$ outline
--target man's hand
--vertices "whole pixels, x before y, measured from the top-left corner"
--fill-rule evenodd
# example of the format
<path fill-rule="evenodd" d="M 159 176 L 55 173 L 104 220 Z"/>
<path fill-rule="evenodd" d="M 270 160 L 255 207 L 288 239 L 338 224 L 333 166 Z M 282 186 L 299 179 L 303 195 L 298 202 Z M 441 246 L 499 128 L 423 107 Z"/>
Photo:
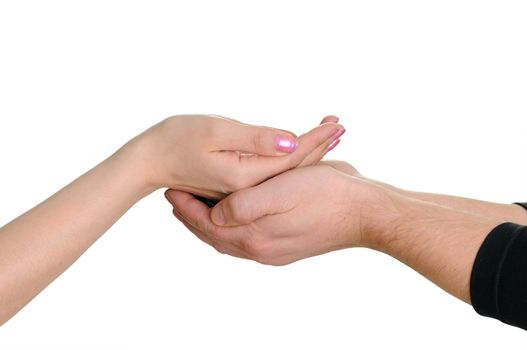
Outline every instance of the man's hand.
<path fill-rule="evenodd" d="M 255 187 L 231 194 L 212 209 L 184 192 L 170 190 L 165 194 L 174 207 L 174 215 L 201 239 L 221 252 L 271 265 L 283 265 L 304 258 L 343 248 L 362 246 L 384 252 L 405 263 L 450 293 L 466 302 L 470 302 L 469 287 L 470 274 L 477 251 L 486 235 L 502 221 L 496 219 L 450 208 L 405 196 L 362 178 L 348 175 L 325 164 L 288 171 Z"/>
<path fill-rule="evenodd" d="M 359 177 L 363 178 L 363 177 L 355 167 L 349 163 L 345 162 L 346 161 L 334 160 L 325 160 L 320 162 L 320 164 L 327 165 L 332 167 L 342 172 L 352 176 Z"/>
<path fill-rule="evenodd" d="M 201 239 L 223 253 L 254 260 L 265 264 L 278 265 L 288 264 L 297 260 L 339 249 L 367 244 L 369 234 L 375 230 L 376 221 L 369 218 L 377 211 L 382 211 L 384 203 L 389 203 L 380 198 L 383 192 L 363 180 L 349 176 L 328 166 L 318 165 L 289 171 L 273 178 L 255 187 L 242 190 L 232 194 L 211 209 L 185 192 L 170 190 L 165 194 L 174 207 L 174 215 Z"/>

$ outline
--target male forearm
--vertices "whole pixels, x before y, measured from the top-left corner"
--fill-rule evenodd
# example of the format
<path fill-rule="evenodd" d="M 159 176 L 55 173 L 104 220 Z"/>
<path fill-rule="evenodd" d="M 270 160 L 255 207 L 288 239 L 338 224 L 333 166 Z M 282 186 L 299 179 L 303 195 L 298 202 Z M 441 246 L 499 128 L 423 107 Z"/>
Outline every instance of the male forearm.
<path fill-rule="evenodd" d="M 72 264 L 77 258 L 109 228 L 134 204 L 149 192 L 142 184 L 138 169 L 133 166 L 133 155 L 118 152 L 82 176 L 48 199 L 0 229 L 0 325 L 6 321 Z"/>
<path fill-rule="evenodd" d="M 377 209 L 375 215 L 365 219 L 375 222 L 373 228 L 366 236 L 366 246 L 383 252 L 390 255 L 406 264 L 451 294 L 470 304 L 470 277 L 476 255 L 484 239 L 492 229 L 504 221 L 496 218 L 453 209 L 448 207 L 408 197 L 392 191 L 384 190 L 385 194 L 384 212 Z M 379 209 L 379 203 L 374 206 Z"/>
<path fill-rule="evenodd" d="M 449 195 L 429 193 L 405 190 L 388 184 L 369 179 L 367 180 L 385 188 L 403 195 L 412 198 L 449 207 L 460 211 L 464 211 L 495 218 L 503 221 L 507 221 L 525 225 L 527 225 L 527 210 L 515 204 L 508 204 L 496 203 L 485 201 Z"/>
<path fill-rule="evenodd" d="M 474 213 L 524 225 L 527 225 L 527 210 L 515 204 L 502 204 L 454 196 L 405 190 L 376 180 L 365 177 L 358 172 L 351 164 L 341 161 L 325 161 L 324 163 L 352 176 L 362 178 L 373 184 L 408 197 L 442 205 L 455 209 Z"/>
<path fill-rule="evenodd" d="M 493 217 L 500 220 L 513 222 L 524 225 L 527 225 L 527 211 L 518 205 L 512 204 L 508 204 L 496 203 L 447 195 L 426 193 L 410 191 L 403 192 L 410 197 L 450 207 L 454 209 L 475 213 L 481 215 Z"/>

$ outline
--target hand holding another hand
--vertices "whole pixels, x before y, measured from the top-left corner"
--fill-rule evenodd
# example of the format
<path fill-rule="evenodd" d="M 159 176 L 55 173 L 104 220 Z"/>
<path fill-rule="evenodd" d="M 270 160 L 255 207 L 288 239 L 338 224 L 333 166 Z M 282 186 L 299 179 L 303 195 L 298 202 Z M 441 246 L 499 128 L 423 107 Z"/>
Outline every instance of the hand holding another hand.
<path fill-rule="evenodd" d="M 371 233 L 376 230 L 375 222 L 369 218 L 373 211 L 383 210 L 382 205 L 384 192 L 377 187 L 361 179 L 346 174 L 326 165 L 317 165 L 289 171 L 279 175 L 255 187 L 241 190 L 230 195 L 211 209 L 185 192 L 170 190 L 165 194 L 174 207 L 174 215 L 201 239 L 221 252 L 240 257 L 255 260 L 265 264 L 278 265 L 288 264 L 297 260 L 339 249 L 369 244 Z"/>

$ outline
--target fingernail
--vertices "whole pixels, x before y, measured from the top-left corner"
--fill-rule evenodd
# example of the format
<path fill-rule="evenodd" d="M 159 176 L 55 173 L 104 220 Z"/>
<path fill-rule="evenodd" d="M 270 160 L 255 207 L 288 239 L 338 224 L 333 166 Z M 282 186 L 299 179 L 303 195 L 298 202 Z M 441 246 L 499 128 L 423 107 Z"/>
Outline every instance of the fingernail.
<path fill-rule="evenodd" d="M 330 115 L 325 118 L 334 117 L 335 119 L 334 123 L 338 123 L 339 122 L 339 118 L 337 116 L 333 115 Z"/>
<path fill-rule="evenodd" d="M 225 224 L 225 220 L 222 208 L 220 207 L 219 207 L 214 210 L 212 210 L 211 215 L 211 220 L 217 225 L 222 226 Z"/>
<path fill-rule="evenodd" d="M 332 150 L 340 143 L 340 139 L 337 139 L 333 141 L 328 147 L 326 153 Z"/>
<path fill-rule="evenodd" d="M 294 152 L 297 149 L 298 145 L 297 141 L 295 139 L 288 137 L 280 136 L 276 136 L 274 142 L 275 140 L 275 146 L 276 150 L 283 152 L 290 153 Z"/>
<path fill-rule="evenodd" d="M 329 115 L 325 117 L 324 117 L 321 123 L 321 124 L 328 123 L 337 123 L 339 122 L 339 118 L 337 116 L 333 115 Z M 335 118 L 335 120 L 330 122 L 328 121 L 324 121 L 329 118 Z"/>
<path fill-rule="evenodd" d="M 332 137 L 334 139 L 338 139 L 347 131 L 343 128 L 340 128 Z"/>

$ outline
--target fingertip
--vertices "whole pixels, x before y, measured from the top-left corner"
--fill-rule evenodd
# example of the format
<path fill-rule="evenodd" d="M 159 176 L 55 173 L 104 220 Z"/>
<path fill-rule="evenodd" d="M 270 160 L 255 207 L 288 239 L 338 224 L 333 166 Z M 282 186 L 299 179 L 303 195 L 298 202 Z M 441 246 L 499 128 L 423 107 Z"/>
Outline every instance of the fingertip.
<path fill-rule="evenodd" d="M 211 216 L 211 221 L 216 225 L 220 226 L 224 226 L 225 224 L 225 216 L 223 210 L 223 205 L 216 205 L 211 211 L 210 218 Z"/>
<path fill-rule="evenodd" d="M 177 190 L 170 190 L 166 191 L 167 197 L 175 210 L 176 210 L 182 215 L 186 217 L 190 217 L 196 220 L 201 220 L 206 214 L 208 217 L 208 210 L 210 210 L 206 205 L 189 193 Z"/>
<path fill-rule="evenodd" d="M 343 133 L 344 127 L 343 125 L 336 123 L 324 123 L 308 132 L 308 133 L 303 135 L 303 136 L 311 138 L 311 137 L 319 144 L 326 142 L 327 140 L 331 138 L 335 139 L 336 138 Z"/>
<path fill-rule="evenodd" d="M 281 135 L 277 135 L 276 137 L 275 135 L 274 142 L 275 148 L 278 152 L 289 153 L 293 153 L 298 147 L 298 143 L 297 139 L 290 136 Z"/>
<path fill-rule="evenodd" d="M 321 159 L 327 147 L 332 141 L 336 139 L 335 135 L 342 134 L 343 126 L 336 123 L 327 123 L 320 125 L 299 137 L 298 142 L 299 146 L 297 151 L 286 158 L 285 166 L 288 169 L 283 169 L 281 172 L 298 166 L 312 163 L 315 155 L 319 157 L 317 161 Z"/>
<path fill-rule="evenodd" d="M 337 139 L 333 141 L 328 147 L 324 155 L 326 154 L 332 150 L 340 143 L 340 139 Z"/>
<path fill-rule="evenodd" d="M 170 204 L 174 206 L 173 196 L 172 192 L 174 191 L 170 189 L 167 189 L 164 193 L 164 195 L 167 200 Z"/>
<path fill-rule="evenodd" d="M 321 122 L 320 124 L 331 123 L 337 123 L 339 122 L 339 118 L 337 116 L 333 115 L 329 115 L 325 117 L 324 117 Z"/>
<path fill-rule="evenodd" d="M 301 162 L 298 166 L 304 166 L 317 164 L 324 156 L 340 142 L 339 140 L 346 130 L 341 124 L 330 123 L 326 123 L 311 131 L 311 136 L 306 138 L 305 143 L 311 143 L 311 150 Z"/>
<path fill-rule="evenodd" d="M 235 151 L 249 153 L 264 156 L 278 156 L 294 152 L 297 147 L 297 136 L 293 133 L 289 131 L 275 128 L 260 126 L 237 123 L 231 123 L 222 129 L 221 140 L 221 144 L 216 146 L 215 151 Z"/>
<path fill-rule="evenodd" d="M 172 204 L 175 205 L 179 203 L 183 198 L 191 196 L 188 193 L 172 189 L 169 189 L 165 191 L 165 196 L 168 201 Z"/>
<path fill-rule="evenodd" d="M 334 136 L 333 135 L 334 139 L 339 139 L 346 131 L 347 130 L 343 127 L 340 129 L 339 129 L 337 133 Z"/>

